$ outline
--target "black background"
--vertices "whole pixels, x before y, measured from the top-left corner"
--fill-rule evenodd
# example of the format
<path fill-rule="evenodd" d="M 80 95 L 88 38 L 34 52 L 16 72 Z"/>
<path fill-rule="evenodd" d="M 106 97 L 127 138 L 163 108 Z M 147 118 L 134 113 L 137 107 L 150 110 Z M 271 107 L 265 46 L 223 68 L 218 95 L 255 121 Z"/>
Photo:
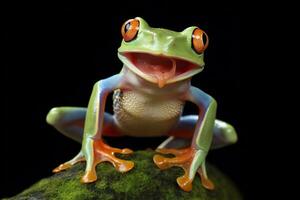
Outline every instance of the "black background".
<path fill-rule="evenodd" d="M 38 5 L 14 8 L 7 16 L 8 27 L 6 33 L 9 51 L 4 79 L 6 88 L 5 97 L 5 114 L 4 165 L 5 169 L 3 174 L 5 182 L 0 189 L 0 198 L 15 195 L 42 178 L 51 175 L 51 170 L 59 164 L 73 157 L 80 150 L 80 145 L 63 136 L 45 122 L 46 113 L 54 106 L 86 106 L 94 83 L 100 79 L 107 77 L 119 72 L 122 66 L 117 57 L 117 52 L 121 39 L 120 28 L 125 20 L 138 16 L 143 17 L 152 27 L 161 27 L 177 31 L 181 31 L 190 26 L 195 25 L 206 31 L 210 39 L 210 45 L 205 54 L 206 67 L 204 71 L 193 78 L 192 83 L 214 97 L 218 103 L 218 112 L 217 117 L 232 124 L 236 128 L 240 140 L 237 144 L 218 150 L 211 151 L 207 159 L 229 175 L 245 195 L 248 189 L 243 170 L 246 133 L 242 130 L 241 119 L 240 34 L 240 18 L 233 8 L 225 8 L 220 12 L 201 12 L 196 5 L 191 5 L 188 11 L 178 5 L 160 4 L 160 6 L 130 5 L 122 5 L 118 3 L 114 6 L 64 6 Z M 155 148 L 163 139 L 159 138 L 145 138 L 139 139 L 125 138 L 107 139 L 109 144 L 116 146 L 137 149 Z M 185 113 L 196 113 L 196 108 L 188 104 Z M 111 103 L 108 102 L 107 111 L 111 111 Z"/>

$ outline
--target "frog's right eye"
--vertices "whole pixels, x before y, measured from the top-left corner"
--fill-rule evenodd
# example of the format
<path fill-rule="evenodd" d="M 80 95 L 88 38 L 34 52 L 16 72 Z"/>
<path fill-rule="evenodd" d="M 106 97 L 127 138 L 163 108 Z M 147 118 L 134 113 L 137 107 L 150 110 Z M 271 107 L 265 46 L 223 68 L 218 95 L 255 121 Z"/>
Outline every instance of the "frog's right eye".
<path fill-rule="evenodd" d="M 199 28 L 195 28 L 192 34 L 192 46 L 194 50 L 197 54 L 202 54 L 207 47 L 209 42 L 207 34 L 202 30 Z"/>
<path fill-rule="evenodd" d="M 127 42 L 131 41 L 135 39 L 137 35 L 139 30 L 139 26 L 140 24 L 138 19 L 131 19 L 127 21 L 126 21 L 123 25 L 121 29 L 121 32 L 125 42 Z"/>

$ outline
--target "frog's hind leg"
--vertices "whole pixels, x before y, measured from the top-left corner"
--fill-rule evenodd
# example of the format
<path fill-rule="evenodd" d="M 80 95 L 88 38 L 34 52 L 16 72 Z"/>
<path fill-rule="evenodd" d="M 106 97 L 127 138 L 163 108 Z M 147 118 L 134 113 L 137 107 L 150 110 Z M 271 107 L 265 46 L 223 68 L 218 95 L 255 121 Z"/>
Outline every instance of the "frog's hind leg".
<path fill-rule="evenodd" d="M 184 148 L 189 146 L 191 142 L 191 139 L 181 138 L 173 136 L 171 136 L 169 137 L 158 146 L 157 149 L 170 148 Z"/>
<path fill-rule="evenodd" d="M 53 126 L 60 132 L 64 135 L 80 143 L 82 141 L 84 125 L 87 108 L 79 107 L 55 107 L 50 110 L 46 118 L 47 123 Z M 104 113 L 103 131 L 103 135 L 106 136 L 120 136 L 122 135 L 118 128 L 112 115 L 108 113 Z"/>
<path fill-rule="evenodd" d="M 60 132 L 64 135 L 80 143 L 81 143 L 83 135 L 83 130 L 86 113 L 87 108 L 77 107 L 55 107 L 50 110 L 46 118 L 47 123 L 53 126 Z"/>
<path fill-rule="evenodd" d="M 188 146 L 191 142 L 191 140 L 193 136 L 198 117 L 197 115 L 187 115 L 189 116 L 184 116 L 180 118 L 180 120 L 178 124 L 174 129 L 170 131 L 169 135 L 170 137 L 157 147 L 159 148 L 157 149 L 166 148 L 184 148 Z M 235 130 L 234 127 L 227 123 L 216 119 L 213 131 L 213 139 L 211 147 L 211 149 L 215 149 L 219 148 L 233 144 L 237 142 L 237 135 Z"/>
<path fill-rule="evenodd" d="M 83 130 L 86 112 L 86 108 L 78 107 L 55 107 L 50 110 L 46 118 L 47 123 L 53 126 L 60 132 L 64 135 L 80 143 L 81 143 L 83 135 Z M 85 161 L 85 158 L 82 152 L 81 150 L 74 158 L 60 165 L 51 171 L 55 173 L 65 170 L 69 168 L 73 165 L 81 161 Z"/>
<path fill-rule="evenodd" d="M 236 143 L 238 140 L 237 134 L 234 127 L 231 125 L 227 123 L 220 120 L 215 120 L 215 123 L 213 131 L 213 139 L 211 147 L 211 149 L 216 149 L 220 148 Z"/>

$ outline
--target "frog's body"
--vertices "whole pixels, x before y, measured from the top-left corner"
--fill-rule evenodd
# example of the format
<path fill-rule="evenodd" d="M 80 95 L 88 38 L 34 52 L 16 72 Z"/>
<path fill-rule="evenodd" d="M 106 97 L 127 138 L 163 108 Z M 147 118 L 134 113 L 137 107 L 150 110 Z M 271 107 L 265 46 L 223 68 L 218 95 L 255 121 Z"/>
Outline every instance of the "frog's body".
<path fill-rule="evenodd" d="M 123 91 L 119 90 L 115 91 L 114 100 L 114 104 L 113 104 L 116 123 L 121 130 L 123 134 L 142 137 L 153 136 L 160 136 L 167 135 L 170 131 L 178 122 L 182 113 L 184 102 L 175 97 L 184 91 L 180 91 L 180 86 L 187 83 L 174 84 L 159 90 L 165 95 L 156 92 L 158 89 L 156 85 L 152 84 L 146 85 L 146 82 L 138 77 L 128 70 L 124 69 L 125 76 L 132 76 L 128 80 L 134 80 L 138 81 L 130 83 L 131 89 Z M 140 85 L 144 86 L 140 89 Z"/>
<path fill-rule="evenodd" d="M 208 43 L 208 38 L 202 30 L 196 27 L 190 27 L 181 32 L 176 32 L 164 29 L 151 28 L 142 18 L 136 18 L 127 22 L 122 26 L 123 41 L 118 51 L 118 55 L 124 66 L 119 74 L 110 77 L 99 81 L 94 85 L 88 108 L 70 107 L 63 107 L 53 108 L 47 116 L 47 122 L 55 127 L 65 135 L 77 141 L 82 143 L 81 151 L 71 160 L 57 167 L 53 172 L 58 172 L 66 169 L 80 161 L 86 160 L 87 164 L 85 174 L 81 180 L 84 184 L 97 180 L 95 169 L 97 164 L 106 161 L 111 162 L 119 172 L 125 172 L 131 170 L 134 166 L 133 162 L 115 158 L 114 153 L 120 153 L 127 154 L 133 152 L 128 149 L 119 149 L 110 147 L 103 142 L 102 135 L 113 136 L 120 136 L 125 135 L 142 137 L 163 136 L 171 136 L 156 149 L 160 153 L 173 153 L 175 158 L 166 158 L 160 155 L 154 156 L 153 160 L 159 168 L 164 169 L 174 166 L 178 166 L 184 168 L 185 174 L 177 179 L 178 184 L 184 190 L 189 192 L 192 188 L 192 182 L 197 171 L 201 177 L 203 186 L 209 189 L 214 189 L 213 183 L 207 177 L 205 166 L 205 159 L 209 149 L 222 147 L 236 142 L 237 138 L 234 128 L 230 125 L 215 118 L 217 104 L 213 98 L 196 87 L 191 86 L 191 77 L 203 70 L 204 65 L 203 56 Z M 181 116 L 186 101 L 194 102 L 199 109 L 199 115 Z M 114 115 L 104 112 L 107 94 L 114 92 L 113 101 Z"/>

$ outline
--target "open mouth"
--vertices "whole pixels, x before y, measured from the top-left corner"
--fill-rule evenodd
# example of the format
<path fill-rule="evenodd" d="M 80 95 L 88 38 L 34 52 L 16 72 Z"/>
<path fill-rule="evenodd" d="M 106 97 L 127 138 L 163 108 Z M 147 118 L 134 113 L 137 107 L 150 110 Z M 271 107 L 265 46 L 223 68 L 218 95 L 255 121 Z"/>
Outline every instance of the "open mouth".
<path fill-rule="evenodd" d="M 198 72 L 201 68 L 196 64 L 185 60 L 172 57 L 162 56 L 158 55 L 154 55 L 146 53 L 127 52 L 121 54 L 126 57 L 130 62 L 136 68 L 146 76 L 150 79 L 152 79 L 152 82 L 156 82 L 160 88 L 164 87 L 168 82 L 172 82 L 176 80 L 182 79 L 190 75 L 191 72 Z"/>

